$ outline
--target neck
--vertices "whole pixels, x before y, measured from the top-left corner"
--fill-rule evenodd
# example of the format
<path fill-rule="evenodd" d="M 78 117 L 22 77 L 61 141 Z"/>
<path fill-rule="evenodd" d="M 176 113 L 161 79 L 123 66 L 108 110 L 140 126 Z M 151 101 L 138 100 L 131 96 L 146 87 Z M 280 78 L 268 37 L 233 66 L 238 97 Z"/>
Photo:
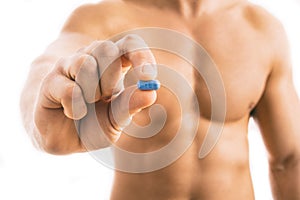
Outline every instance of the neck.
<path fill-rule="evenodd" d="M 202 13 L 208 13 L 212 12 L 235 5 L 237 3 L 243 1 L 241 0 L 123 0 L 128 2 L 132 2 L 136 4 L 141 4 L 153 7 L 155 7 L 167 9 L 171 9 L 175 11 L 181 15 L 185 17 L 189 17 L 198 16 Z"/>

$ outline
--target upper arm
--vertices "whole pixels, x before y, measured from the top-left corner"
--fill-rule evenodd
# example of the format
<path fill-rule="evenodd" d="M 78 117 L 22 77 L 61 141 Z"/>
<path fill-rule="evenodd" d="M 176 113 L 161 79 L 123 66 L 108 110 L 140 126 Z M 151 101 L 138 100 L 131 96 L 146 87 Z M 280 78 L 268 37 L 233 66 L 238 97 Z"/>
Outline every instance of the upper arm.
<path fill-rule="evenodd" d="M 74 54 L 81 48 L 85 47 L 91 44 L 93 41 L 106 38 L 109 31 L 106 24 L 109 23 L 107 18 L 109 9 L 107 4 L 102 2 L 97 4 L 86 4 L 79 7 L 74 10 L 64 24 L 57 39 L 50 44 L 42 54 L 35 60 L 34 64 L 46 63 L 53 62 L 59 59 L 59 58 Z M 106 12 L 102 12 L 102 11 L 106 9 Z"/>
<path fill-rule="evenodd" d="M 300 102 L 293 84 L 292 75 L 292 68 L 290 60 L 289 49 L 287 39 L 282 26 L 277 22 L 272 28 L 273 32 L 271 37 L 272 39 L 272 48 L 273 50 L 271 71 L 268 77 L 263 95 L 262 96 L 254 111 L 254 118 L 259 126 L 266 146 L 268 151 L 271 164 L 278 165 L 276 164 L 281 164 L 295 158 L 299 159 L 300 153 Z"/>
<path fill-rule="evenodd" d="M 98 4 L 87 4 L 79 7 L 71 13 L 70 17 L 66 21 L 57 39 L 49 45 L 43 53 L 33 61 L 31 68 L 27 81 L 27 86 L 32 88 L 32 85 L 38 85 L 41 81 L 48 73 L 52 69 L 54 65 L 60 58 L 69 56 L 74 54 L 80 49 L 90 45 L 93 41 L 106 38 L 105 32 L 108 33 L 109 32 L 107 24 L 109 24 L 109 13 L 112 7 L 107 3 L 102 2 Z M 106 12 L 102 11 L 106 10 Z"/>
<path fill-rule="evenodd" d="M 124 8 L 118 4 L 120 3 L 116 3 L 109 1 L 101 1 L 100 3 L 94 4 L 86 4 L 81 6 L 74 10 L 70 16 L 65 23 L 63 27 L 61 32 L 65 34 L 68 33 L 77 33 L 96 39 L 101 40 L 105 39 L 110 36 L 112 30 L 116 27 L 118 22 L 119 22 L 120 18 L 116 17 L 120 15 L 120 11 Z"/>
<path fill-rule="evenodd" d="M 98 17 L 97 5 L 91 4 L 87 4 L 79 7 L 73 11 L 67 20 L 66 20 L 58 38 L 52 43 L 47 47 L 45 54 L 56 54 L 62 57 L 68 54 L 76 52 L 78 49 L 88 45 L 99 37 L 100 34 L 98 30 L 100 25 L 97 21 Z"/>
<path fill-rule="evenodd" d="M 25 128 L 31 132 L 32 128 L 33 114 L 34 104 L 31 103 L 35 102 L 39 89 L 40 85 L 45 77 L 52 69 L 55 64 L 61 57 L 65 57 L 73 54 L 77 52 L 81 48 L 89 45 L 93 41 L 97 39 L 92 30 L 90 31 L 91 25 L 87 26 L 85 25 L 89 19 L 90 16 L 85 14 L 91 10 L 93 6 L 89 5 L 85 5 L 76 9 L 69 18 L 66 22 L 58 38 L 48 46 L 44 52 L 43 52 L 32 62 L 28 76 L 20 98 L 20 105 L 22 116 L 24 122 Z"/>
<path fill-rule="evenodd" d="M 104 18 L 103 12 L 101 11 L 103 6 L 102 4 L 86 4 L 79 7 L 74 10 L 66 21 L 61 31 L 61 32 L 65 34 L 70 33 L 75 33 L 95 38 L 97 38 L 100 33 L 100 23 L 98 22 L 100 18 Z"/>

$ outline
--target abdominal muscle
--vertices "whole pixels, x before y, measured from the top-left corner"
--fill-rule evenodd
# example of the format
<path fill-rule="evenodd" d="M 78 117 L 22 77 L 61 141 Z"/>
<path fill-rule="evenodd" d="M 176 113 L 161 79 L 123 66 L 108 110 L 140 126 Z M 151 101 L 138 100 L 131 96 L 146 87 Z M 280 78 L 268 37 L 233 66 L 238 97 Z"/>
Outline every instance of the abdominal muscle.
<path fill-rule="evenodd" d="M 130 173 L 116 170 L 113 189 L 111 197 L 112 200 L 141 200 L 139 199 L 148 200 L 164 200 L 168 199 L 173 200 L 215 200 L 226 199 L 231 200 L 235 199 L 252 200 L 254 199 L 249 167 L 247 134 L 248 116 L 234 122 L 226 122 L 218 142 L 210 153 L 205 157 L 200 159 L 198 154 L 211 121 L 200 116 L 198 130 L 189 147 L 178 159 L 163 168 L 145 173 Z M 129 152 L 142 153 L 152 152 L 160 149 L 165 146 L 173 139 L 177 132 L 180 123 L 174 119 L 174 114 L 170 121 L 167 121 L 164 128 L 156 135 L 147 139 L 139 139 L 123 134 L 116 146 Z M 117 154 L 115 156 L 116 162 L 132 162 Z M 145 163 L 132 163 L 132 165 L 142 165 L 151 161 L 145 158 Z M 140 115 L 147 115 L 147 111 L 143 111 Z M 186 132 L 187 138 L 190 132 Z M 161 159 L 168 159 L 165 156 Z M 189 126 L 185 129 L 189 130 Z"/>

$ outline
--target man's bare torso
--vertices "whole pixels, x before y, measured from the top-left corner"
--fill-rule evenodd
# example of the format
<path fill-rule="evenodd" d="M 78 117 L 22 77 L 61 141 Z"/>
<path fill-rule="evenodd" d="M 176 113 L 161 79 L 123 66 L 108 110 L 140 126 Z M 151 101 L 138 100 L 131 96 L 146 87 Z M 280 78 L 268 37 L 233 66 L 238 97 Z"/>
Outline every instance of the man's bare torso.
<path fill-rule="evenodd" d="M 221 8 L 216 12 L 204 12 L 196 16 L 186 17 L 181 15 L 170 8 L 151 6 L 135 1 L 106 1 L 97 5 L 87 6 L 94 21 L 90 24 L 103 24 L 106 28 L 104 33 L 100 30 L 95 30 L 95 35 L 99 34 L 102 40 L 104 35 L 108 38 L 127 30 L 146 27 L 159 27 L 177 31 L 191 38 L 203 46 L 215 62 L 223 80 L 226 96 L 226 116 L 222 134 L 216 146 L 205 158 L 199 159 L 198 154 L 210 123 L 215 123 L 211 120 L 211 101 L 207 86 L 202 78 L 186 60 L 169 52 L 158 50 L 153 50 L 157 63 L 168 66 L 180 73 L 193 85 L 199 102 L 200 113 L 197 134 L 192 144 L 180 158 L 170 165 L 162 169 L 147 173 L 139 173 L 135 174 L 116 171 L 114 184 L 111 199 L 115 200 L 124 199 L 160 199 L 164 200 L 169 199 L 187 200 L 198 199 L 212 200 L 227 199 L 254 199 L 249 166 L 247 132 L 248 122 L 252 111 L 263 93 L 265 84 L 270 71 L 272 49 L 265 22 L 259 18 L 269 16 L 261 9 L 242 1 L 225 8 Z M 162 87 L 158 92 L 158 98 L 156 103 L 162 105 L 166 110 L 168 117 L 164 128 L 155 136 L 145 139 L 139 139 L 123 134 L 117 144 L 121 148 L 130 152 L 143 153 L 157 150 L 168 144 L 173 138 L 179 126 L 179 120 L 181 116 L 180 106 L 174 95 L 166 88 Z M 134 116 L 133 121 L 141 125 L 149 124 L 149 108 Z M 97 18 L 98 13 L 106 12 L 107 19 Z M 116 159 L 123 159 L 116 154 Z"/>

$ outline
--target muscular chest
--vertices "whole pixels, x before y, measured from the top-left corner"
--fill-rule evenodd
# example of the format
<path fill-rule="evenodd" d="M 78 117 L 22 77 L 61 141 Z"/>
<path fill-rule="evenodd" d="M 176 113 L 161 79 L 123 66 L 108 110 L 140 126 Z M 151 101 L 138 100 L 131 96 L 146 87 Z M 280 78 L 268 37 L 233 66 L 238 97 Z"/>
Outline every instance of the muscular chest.
<path fill-rule="evenodd" d="M 170 52 L 155 50 L 154 52 L 160 67 L 167 67 L 181 75 L 173 78 L 177 81 L 171 82 L 172 86 L 178 88 L 183 87 L 183 81 L 188 82 L 192 87 L 194 93 L 197 97 L 202 116 L 210 118 L 213 107 L 226 106 L 226 119 L 231 120 L 236 120 L 248 114 L 254 107 L 259 100 L 263 92 L 268 73 L 268 66 L 267 57 L 263 51 L 261 44 L 254 40 L 247 40 L 247 38 L 243 41 L 237 41 L 229 35 L 219 38 L 211 34 L 205 38 L 200 36 L 200 40 L 194 40 L 204 45 L 200 45 L 194 49 L 184 49 L 184 46 L 180 46 L 184 52 L 188 52 L 189 56 L 179 55 Z M 162 92 L 162 97 L 160 101 L 169 105 L 173 98 Z M 183 89 L 186 96 L 192 96 L 188 89 Z M 172 73 L 163 75 L 167 77 L 172 76 Z M 219 101 L 227 101 L 225 102 L 217 102 Z"/>
<path fill-rule="evenodd" d="M 210 119 L 213 99 L 217 99 L 217 101 L 226 101 L 226 120 L 236 120 L 248 114 L 253 109 L 260 98 L 263 92 L 266 80 L 268 76 L 270 63 L 269 59 L 270 55 L 270 50 L 262 35 L 239 16 L 223 15 L 196 21 L 188 24 L 175 19 L 161 17 L 162 14 L 157 13 L 157 16 L 151 14 L 152 20 L 141 15 L 137 23 L 131 24 L 129 29 L 135 29 L 130 33 L 136 33 L 142 36 L 151 47 L 158 63 L 158 67 L 163 68 L 167 68 L 180 76 L 175 76 L 172 82 L 172 87 L 181 88 L 184 80 L 193 87 L 193 92 L 197 97 L 202 116 Z M 162 104 L 166 107 L 174 110 L 174 105 L 178 105 L 178 101 L 174 97 L 174 92 L 168 91 L 168 85 L 159 92 L 158 103 Z M 159 77 L 163 80 L 169 78 L 173 73 L 168 73 Z M 184 90 L 186 97 L 192 96 L 191 92 Z M 221 102 L 219 106 L 225 106 Z M 148 27 L 157 27 L 150 29 Z"/>
<path fill-rule="evenodd" d="M 227 119 L 232 120 L 238 119 L 248 114 L 255 106 L 259 100 L 264 90 L 266 80 L 268 76 L 269 70 L 268 54 L 266 53 L 262 43 L 253 36 L 246 35 L 241 31 L 237 30 L 233 33 L 224 29 L 221 34 L 217 33 L 213 34 L 208 33 L 198 36 L 200 42 L 208 53 L 209 58 L 207 64 L 199 62 L 200 68 L 208 68 L 207 70 L 214 68 L 217 70 L 212 73 L 219 73 L 223 86 L 226 97 L 226 101 Z M 206 109 L 208 104 L 211 108 L 212 98 L 219 98 L 212 95 L 211 91 L 216 90 L 220 90 L 220 87 L 214 88 L 214 81 L 217 85 L 218 80 L 209 82 L 211 74 L 209 73 L 200 74 L 196 72 L 194 74 L 194 82 L 195 90 L 201 106 L 202 104 L 207 106 L 202 108 L 203 113 L 207 116 L 211 113 L 211 109 Z M 221 95 L 222 95 L 222 92 L 217 92 Z"/>

